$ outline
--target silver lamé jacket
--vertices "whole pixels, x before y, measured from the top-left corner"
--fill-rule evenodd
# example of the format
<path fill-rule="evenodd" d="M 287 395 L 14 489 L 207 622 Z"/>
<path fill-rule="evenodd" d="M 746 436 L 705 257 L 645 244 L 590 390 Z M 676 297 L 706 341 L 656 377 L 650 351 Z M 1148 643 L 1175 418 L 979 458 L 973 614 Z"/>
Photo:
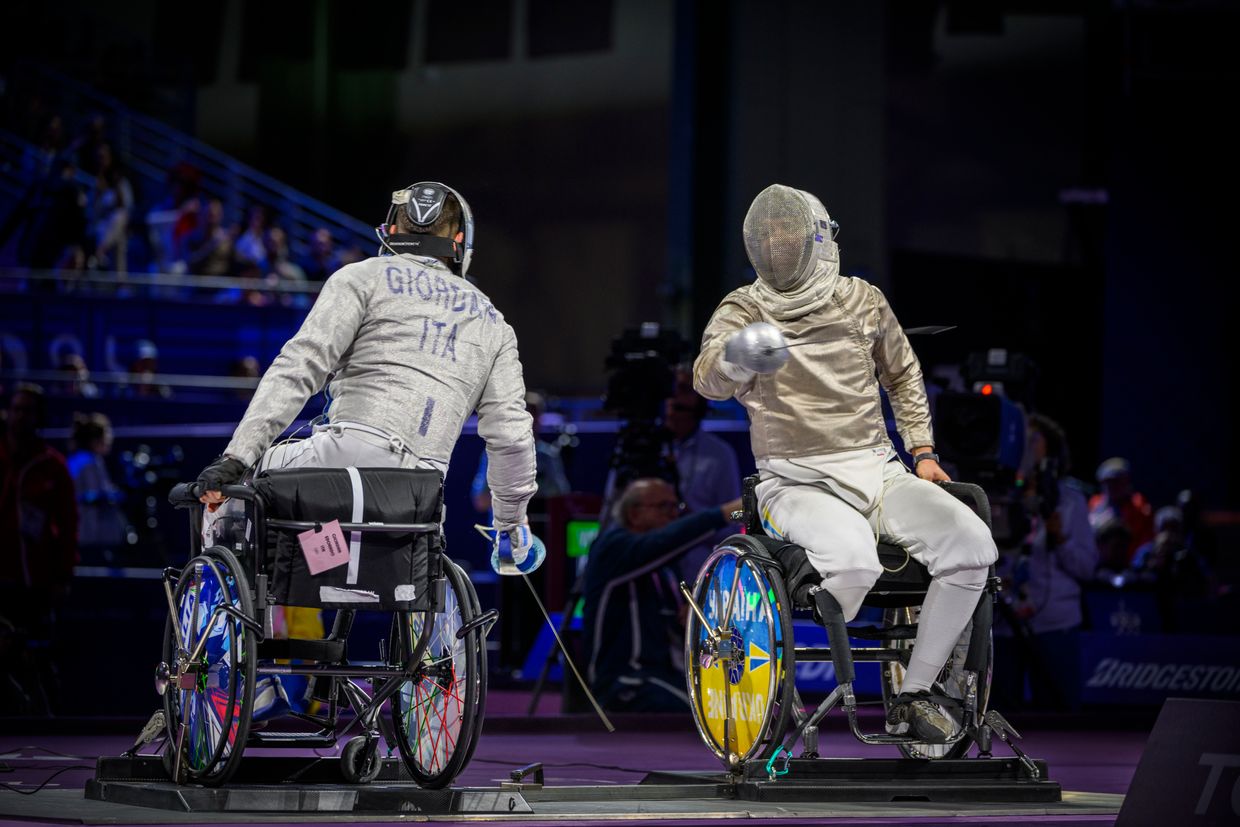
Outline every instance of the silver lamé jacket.
<path fill-rule="evenodd" d="M 888 302 L 878 288 L 858 278 L 839 277 L 828 299 L 806 313 L 792 317 L 766 309 L 754 284 L 736 289 L 721 302 L 706 327 L 694 369 L 694 387 L 706 397 L 719 400 L 735 396 L 749 412 L 752 452 L 756 460 L 815 456 L 888 444 L 878 383 L 886 389 L 906 448 L 933 446 L 930 412 L 920 365 Z M 773 373 L 746 376 L 722 360 L 725 342 L 732 333 L 755 321 L 767 321 L 781 330 L 789 343 L 814 342 L 789 349 L 788 362 Z"/>
<path fill-rule="evenodd" d="M 479 434 L 486 440 L 495 525 L 513 525 L 524 519 L 527 502 L 536 490 L 532 420 L 525 407 L 523 374 L 514 331 L 484 293 L 434 259 L 382 255 L 344 266 L 329 278 L 298 332 L 288 341 L 265 374 L 225 453 L 253 465 L 333 372 L 329 416 L 332 422 L 358 422 L 399 437 L 415 456 L 446 473 L 451 452 L 466 419 L 477 409 Z"/>

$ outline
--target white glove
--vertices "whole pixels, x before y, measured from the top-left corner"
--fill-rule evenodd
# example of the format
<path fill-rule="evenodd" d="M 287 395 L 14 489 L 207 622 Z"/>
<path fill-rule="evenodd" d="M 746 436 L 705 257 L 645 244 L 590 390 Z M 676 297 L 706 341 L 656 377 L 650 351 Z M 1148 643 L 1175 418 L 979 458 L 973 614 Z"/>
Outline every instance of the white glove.
<path fill-rule="evenodd" d="M 781 332 L 771 324 L 764 322 L 754 322 L 731 335 L 726 341 L 723 358 L 727 362 L 756 373 L 765 374 L 774 372 L 784 365 L 789 357 L 785 340 Z"/>
<path fill-rule="evenodd" d="M 531 532 L 528 526 L 523 524 L 506 528 L 478 525 L 474 527 L 492 544 L 492 552 L 490 560 L 493 570 L 500 575 L 528 574 L 536 570 L 545 560 L 546 552 L 544 543 Z"/>

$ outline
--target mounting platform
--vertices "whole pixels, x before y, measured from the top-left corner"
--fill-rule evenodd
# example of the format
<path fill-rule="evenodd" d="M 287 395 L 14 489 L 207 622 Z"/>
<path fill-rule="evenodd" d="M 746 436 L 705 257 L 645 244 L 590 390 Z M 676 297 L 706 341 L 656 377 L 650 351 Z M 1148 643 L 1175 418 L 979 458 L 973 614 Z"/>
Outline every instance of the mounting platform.
<path fill-rule="evenodd" d="M 428 815 L 533 813 L 520 791 L 495 788 L 453 788 L 429 791 L 413 784 L 399 759 L 385 759 L 379 778 L 367 785 L 345 784 L 336 758 L 247 757 L 228 786 L 217 788 L 170 783 L 158 757 L 140 756 L 133 758 L 99 758 L 95 777 L 86 783 L 85 797 L 91 800 L 191 813 L 255 812 L 289 815 L 300 813 L 417 814 Z"/>
<path fill-rule="evenodd" d="M 1041 803 L 1062 801 L 1062 792 L 1059 782 L 1049 780 L 1046 761 L 1034 760 L 1039 775 L 1032 779 L 1028 770 L 1017 758 L 982 758 L 932 760 L 869 758 L 795 758 L 788 762 L 786 774 L 770 779 L 763 763 L 754 762 L 746 766 L 743 778 L 735 784 L 735 797 L 747 801 L 894 802 L 978 802 Z"/>

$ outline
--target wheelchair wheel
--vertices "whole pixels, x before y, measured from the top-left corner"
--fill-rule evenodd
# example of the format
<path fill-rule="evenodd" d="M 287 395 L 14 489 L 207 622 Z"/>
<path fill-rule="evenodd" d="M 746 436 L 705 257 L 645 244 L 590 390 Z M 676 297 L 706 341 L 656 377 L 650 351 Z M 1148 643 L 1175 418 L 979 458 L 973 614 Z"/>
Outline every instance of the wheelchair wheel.
<path fill-rule="evenodd" d="M 784 736 L 794 701 L 794 661 L 790 605 L 781 576 L 762 563 L 769 559 L 761 545 L 742 535 L 736 535 L 719 545 L 704 564 L 693 589 L 694 601 L 701 610 L 707 625 L 691 610 L 687 621 L 685 657 L 687 682 L 694 721 L 705 744 L 730 769 L 737 769 L 748 760 L 766 758 Z"/>
<path fill-rule="evenodd" d="M 971 619 L 959 638 L 937 680 L 945 695 L 963 703 L 966 691 L 965 665 L 973 624 Z M 940 744 L 918 743 L 898 745 L 905 757 L 921 759 L 962 758 L 967 754 L 973 742 L 966 737 L 953 744 Z M 905 667 L 898 662 L 884 664 L 881 677 L 881 686 L 885 709 L 896 695 L 905 675 Z M 988 649 L 985 659 L 985 665 L 978 677 L 977 696 L 977 713 L 978 720 L 985 714 L 989 699 L 993 658 L 993 643 L 988 640 Z M 916 623 L 920 607 L 887 608 L 884 612 L 885 625 Z M 905 639 L 886 642 L 887 648 L 912 649 L 914 641 Z M 962 722 L 957 721 L 957 727 L 962 726 Z"/>
<path fill-rule="evenodd" d="M 391 705 L 397 745 L 404 762 L 414 780 L 422 787 L 439 788 L 451 783 L 470 756 L 481 724 L 483 695 L 485 683 L 483 642 L 480 630 L 474 629 L 459 639 L 456 632 L 476 617 L 476 597 L 469 582 L 460 568 L 453 564 L 444 567 L 448 587 L 443 611 L 438 613 L 421 612 L 396 615 L 397 619 L 408 626 L 401 635 L 410 653 L 422 650 L 416 679 L 405 682 L 393 696 Z"/>
<path fill-rule="evenodd" d="M 213 547 L 184 566 L 172 595 L 177 619 L 169 617 L 165 629 L 163 655 L 170 681 L 163 693 L 171 759 L 175 764 L 179 750 L 179 777 L 173 780 L 210 785 L 224 784 L 236 770 L 248 737 L 256 671 L 256 647 L 253 631 L 236 619 L 214 611 L 227 604 L 248 617 L 253 617 L 252 599 L 245 575 L 233 554 L 224 547 Z M 200 652 L 195 657 L 195 651 L 204 639 Z"/>

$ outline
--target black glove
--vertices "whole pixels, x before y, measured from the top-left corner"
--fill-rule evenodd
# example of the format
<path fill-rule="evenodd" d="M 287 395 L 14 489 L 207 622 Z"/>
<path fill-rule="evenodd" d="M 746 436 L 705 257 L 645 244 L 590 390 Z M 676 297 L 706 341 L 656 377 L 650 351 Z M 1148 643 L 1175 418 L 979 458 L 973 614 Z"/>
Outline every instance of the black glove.
<path fill-rule="evenodd" d="M 209 491 L 220 491 L 222 486 L 235 484 L 241 481 L 248 467 L 241 460 L 225 455 L 221 455 L 202 471 L 197 480 L 200 494 Z"/>

